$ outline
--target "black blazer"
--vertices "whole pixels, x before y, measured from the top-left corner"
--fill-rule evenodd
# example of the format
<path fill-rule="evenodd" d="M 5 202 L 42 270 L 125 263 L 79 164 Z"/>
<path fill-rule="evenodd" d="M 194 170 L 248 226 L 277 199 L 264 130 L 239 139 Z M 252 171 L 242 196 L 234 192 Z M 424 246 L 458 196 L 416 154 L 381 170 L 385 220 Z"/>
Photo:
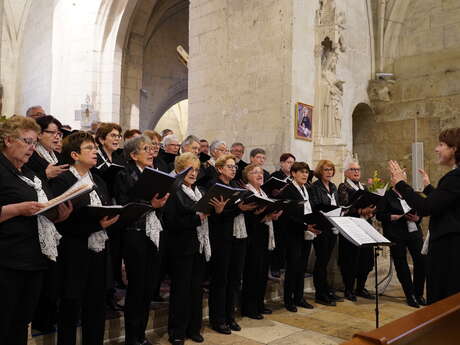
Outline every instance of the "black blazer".
<path fill-rule="evenodd" d="M 404 213 L 397 195 L 391 188 L 385 194 L 377 206 L 377 210 L 376 217 L 382 224 L 384 234 L 389 240 L 393 241 L 409 239 L 409 238 L 422 236 L 420 225 L 420 221 L 416 223 L 418 230 L 411 233 L 408 230 L 407 219 L 403 217 L 396 221 L 391 221 L 391 215 L 396 215 Z"/>
<path fill-rule="evenodd" d="M 17 216 L 0 223 L 0 266 L 12 269 L 28 271 L 42 270 L 47 268 L 48 259 L 41 252 L 38 235 L 38 231 L 37 216 L 32 216 L 28 217 L 22 216 Z M 34 188 L 28 185 L 17 176 L 21 174 L 1 152 L 0 155 L 0 205 L 4 206 L 27 201 L 37 201 L 37 194 Z M 35 174 L 24 165 L 22 169 L 22 174 L 33 181 Z M 46 181 L 42 181 L 42 187 L 50 200 L 53 196 L 51 192 L 47 187 Z"/>
<path fill-rule="evenodd" d="M 274 177 L 279 179 L 284 180 L 290 176 L 285 175 L 285 174 L 282 170 L 278 170 L 274 172 L 270 175 L 270 177 Z M 266 182 L 265 180 L 264 182 Z"/>
<path fill-rule="evenodd" d="M 195 202 L 187 196 L 181 188 L 177 188 L 170 196 L 164 208 L 163 218 L 168 234 L 168 239 L 167 248 L 168 254 L 175 256 L 188 255 L 194 254 L 199 252 L 199 243 L 197 235 L 197 227 L 202 224 L 200 218 L 193 209 Z M 204 190 L 200 188 L 200 192 L 204 195 Z"/>
<path fill-rule="evenodd" d="M 285 227 L 286 234 L 293 236 L 297 240 L 304 240 L 304 233 L 307 227 L 305 224 L 304 215 L 304 205 L 296 205 L 285 210 L 281 218 Z M 280 199 L 299 200 L 304 200 L 302 195 L 294 185 L 291 181 L 287 187 L 283 189 L 283 190 L 279 196 Z M 308 194 L 311 206 L 313 207 L 312 200 L 311 190 L 305 187 L 306 191 Z"/>
<path fill-rule="evenodd" d="M 226 205 L 223 212 L 220 214 L 216 214 L 213 209 L 211 214 L 208 218 L 210 239 L 212 245 L 223 244 L 232 240 L 233 238 L 233 225 L 235 217 L 242 213 L 242 212 L 237 205 Z M 224 184 L 220 179 L 216 179 L 213 184 L 217 183 Z M 233 181 L 229 184 L 234 187 L 241 187 L 236 185 Z"/>
<path fill-rule="evenodd" d="M 353 198 L 353 195 L 357 192 L 347 181 L 345 182 L 340 184 L 338 188 L 338 205 L 343 206 L 349 206 L 350 202 Z M 354 207 L 350 207 L 348 210 L 347 216 L 358 217 L 359 217 L 358 209 Z M 364 186 L 364 190 L 368 190 L 366 186 Z"/>
<path fill-rule="evenodd" d="M 65 297 L 74 298 L 79 298 L 85 286 L 91 262 L 90 258 L 94 256 L 100 257 L 105 261 L 106 250 L 98 253 L 93 252 L 88 249 L 88 237 L 93 233 L 102 230 L 98 220 L 82 217 L 79 209 L 90 204 L 90 196 L 88 193 L 74 202 L 74 210 L 66 221 L 57 224 L 57 229 L 63 237 L 60 239 L 58 262 L 61 286 Z M 56 195 L 60 195 L 77 182 L 77 178 L 69 170 L 50 180 L 50 185 L 53 191 Z M 103 205 L 110 205 L 107 189 L 103 180 L 98 175 L 92 174 L 95 185 L 95 189 Z M 108 243 L 105 244 L 107 249 Z"/>
<path fill-rule="evenodd" d="M 410 206 L 416 209 L 423 216 L 431 216 L 429 225 L 430 233 L 430 243 L 446 235 L 454 233 L 460 233 L 460 168 L 458 167 L 449 172 L 441 178 L 436 189 L 430 185 L 425 188 L 424 192 L 428 198 L 424 198 L 418 194 L 406 183 L 402 181 L 397 184 L 396 188 L 401 194 Z"/>
<path fill-rule="evenodd" d="M 244 169 L 244 168 L 249 164 L 243 161 L 244 160 L 239 160 L 237 164 L 236 164 L 238 168 L 237 169 L 235 177 L 235 181 L 236 179 L 238 181 L 243 179 L 242 173 Z"/>
<path fill-rule="evenodd" d="M 331 200 L 329 196 L 333 194 L 338 205 L 339 205 L 339 201 L 337 188 L 335 184 L 331 182 L 329 183 L 330 189 L 330 193 L 321 181 L 322 180 L 318 180 L 311 184 L 311 193 L 314 205 L 317 207 L 324 205 L 329 206 L 331 205 Z"/>

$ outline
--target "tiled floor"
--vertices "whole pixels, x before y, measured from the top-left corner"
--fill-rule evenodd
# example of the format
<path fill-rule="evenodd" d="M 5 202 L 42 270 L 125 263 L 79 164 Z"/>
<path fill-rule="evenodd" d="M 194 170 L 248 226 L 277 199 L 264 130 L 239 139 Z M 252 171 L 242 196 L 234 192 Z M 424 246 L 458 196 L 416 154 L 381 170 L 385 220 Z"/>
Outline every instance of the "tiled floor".
<path fill-rule="evenodd" d="M 373 301 L 369 301 L 361 298 L 355 303 L 348 301 L 338 303 L 336 307 L 329 307 L 318 305 L 313 310 L 301 309 L 296 313 L 291 313 L 285 310 L 282 305 L 276 303 L 269 306 L 274 310 L 273 314 L 260 321 L 244 318 L 237 320 L 243 329 L 239 332 L 234 332 L 230 335 L 222 335 L 215 332 L 208 327 L 204 328 L 203 335 L 205 339 L 204 344 L 215 345 L 228 345 L 232 344 L 243 345 L 263 344 L 278 345 L 325 345 L 340 344 L 346 340 L 351 339 L 352 335 L 357 332 L 370 330 L 375 328 L 375 305 Z M 385 296 L 381 297 L 380 310 L 381 325 L 401 317 L 416 310 L 406 306 L 401 289 L 394 288 L 387 290 Z M 149 336 L 152 343 L 161 344 L 168 344 L 167 335 L 159 336 L 155 334 Z M 307 294 L 308 300 L 312 302 L 312 296 Z M 195 343 L 186 340 L 186 345 Z"/>

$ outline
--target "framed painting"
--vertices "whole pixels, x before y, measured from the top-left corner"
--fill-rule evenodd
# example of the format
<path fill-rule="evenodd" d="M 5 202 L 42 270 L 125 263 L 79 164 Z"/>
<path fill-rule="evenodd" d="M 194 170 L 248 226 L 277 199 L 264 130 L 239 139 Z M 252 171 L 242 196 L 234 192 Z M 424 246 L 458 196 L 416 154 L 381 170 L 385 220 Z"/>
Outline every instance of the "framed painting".
<path fill-rule="evenodd" d="M 295 138 L 298 139 L 310 141 L 312 140 L 313 106 L 309 105 L 299 102 L 297 102 L 295 108 Z"/>

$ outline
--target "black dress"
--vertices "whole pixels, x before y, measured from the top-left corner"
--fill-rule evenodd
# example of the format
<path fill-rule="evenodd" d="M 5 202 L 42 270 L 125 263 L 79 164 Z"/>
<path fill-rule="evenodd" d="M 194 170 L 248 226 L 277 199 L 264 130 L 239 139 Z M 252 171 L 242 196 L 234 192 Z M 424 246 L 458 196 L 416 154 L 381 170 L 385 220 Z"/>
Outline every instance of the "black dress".
<path fill-rule="evenodd" d="M 345 289 L 345 292 L 353 293 L 356 281 L 356 289 L 359 293 L 364 290 L 368 275 L 372 271 L 373 265 L 373 251 L 371 247 L 359 247 L 355 245 L 340 234 L 339 236 L 338 264 L 340 268 Z M 342 206 L 348 206 L 356 191 L 350 184 L 351 183 L 347 181 L 340 184 L 338 188 L 339 204 Z M 355 217 L 360 217 L 357 209 L 350 208 L 346 216 Z"/>
<path fill-rule="evenodd" d="M 268 278 L 269 256 L 268 243 L 269 245 L 269 226 L 262 221 L 264 217 L 256 215 L 252 212 L 245 212 L 245 223 L 248 236 L 247 241 L 247 249 L 244 268 L 241 301 L 241 309 L 243 315 L 254 316 L 258 314 L 262 314 L 265 308 L 264 301 Z"/>
<path fill-rule="evenodd" d="M 314 250 L 315 248 L 316 259 L 313 276 L 315 289 L 316 298 L 328 300 L 331 290 L 327 280 L 327 267 L 337 240 L 337 235 L 333 233 L 332 229 L 318 229 L 323 232 L 313 240 Z M 330 191 L 328 191 L 321 180 L 317 180 L 312 184 L 311 191 L 314 207 L 319 208 L 322 206 L 332 206 L 331 200 L 335 200 L 338 205 L 338 197 L 337 188 L 334 183 L 330 182 L 329 185 Z"/>
<path fill-rule="evenodd" d="M 285 238 L 285 230 L 283 224 L 284 224 L 281 220 L 273 221 L 276 246 L 274 250 L 270 254 L 270 262 L 271 272 L 279 271 L 285 268 L 285 258 L 286 252 L 285 254 L 286 249 Z M 287 177 L 282 170 L 278 170 L 271 174 L 271 177 L 275 177 L 284 181 Z"/>
<path fill-rule="evenodd" d="M 158 248 L 156 246 L 146 234 L 146 222 L 145 217 L 133 224 L 119 224 L 122 228 L 122 250 L 128 282 L 125 301 L 124 315 L 125 317 L 125 344 L 134 344 L 145 340 L 145 331 L 149 317 L 150 303 L 153 297 L 155 287 L 159 278 L 159 270 L 160 260 Z M 125 170 L 119 172 L 115 179 L 114 195 L 118 204 L 124 205 L 130 202 L 149 202 L 142 200 L 135 200 L 130 195 L 130 191 L 137 181 L 141 173 L 140 169 L 136 166 L 134 162 L 130 161 L 126 166 Z M 161 218 L 160 211 L 156 211 L 158 218 Z"/>
<path fill-rule="evenodd" d="M 169 312 L 168 331 L 171 339 L 183 339 L 187 336 L 199 335 L 202 324 L 202 304 L 203 294 L 201 285 L 203 281 L 205 270 L 205 260 L 204 251 L 200 254 L 200 244 L 198 240 L 197 227 L 201 225 L 201 219 L 192 208 L 195 202 L 179 187 L 170 197 L 165 205 L 164 218 L 169 240 L 167 249 L 170 266 L 171 286 L 169 305 Z M 204 196 L 204 190 L 199 190 Z"/>
<path fill-rule="evenodd" d="M 400 192 L 409 205 L 417 210 L 421 216 L 431 216 L 429 226 L 430 233 L 429 246 L 427 260 L 427 302 L 431 304 L 456 293 L 460 292 L 460 265 L 452 264 L 460 261 L 460 220 L 460 168 L 456 167 L 441 178 L 436 189 L 430 185 L 425 188 L 424 192 L 428 198 L 424 198 L 417 194 L 406 182 L 400 182 L 396 185 L 396 189 Z"/>
<path fill-rule="evenodd" d="M 387 191 L 384 197 L 379 204 L 377 210 L 377 219 L 382 222 L 384 235 L 395 244 L 389 248 L 393 259 L 397 275 L 407 298 L 411 296 L 423 297 L 425 278 L 425 259 L 421 252 L 423 241 L 422 232 L 420 226 L 420 221 L 416 223 L 416 227 L 414 227 L 414 231 L 410 231 L 408 223 L 405 217 L 395 221 L 391 221 L 391 215 L 400 215 L 405 213 L 397 194 L 392 189 Z M 413 261 L 413 280 L 411 274 L 407 260 L 407 251 L 408 249 Z"/>
<path fill-rule="evenodd" d="M 3 299 L 0 311 L 0 343 L 7 345 L 27 344 L 28 325 L 31 321 L 38 302 L 43 280 L 43 276 L 49 261 L 41 252 L 38 235 L 37 217 L 16 216 L 0 223 L 0 289 Z M 27 201 L 37 201 L 37 192 L 17 176 L 22 174 L 33 181 L 34 176 L 33 172 L 25 167 L 19 172 L 4 155 L 0 152 L 0 205 L 4 206 Z M 53 197 L 43 182 L 43 187 L 49 198 Z"/>
<path fill-rule="evenodd" d="M 287 306 L 299 305 L 303 298 L 304 292 L 304 275 L 311 249 L 312 244 L 312 240 L 305 241 L 305 231 L 307 227 L 304 220 L 304 206 L 297 205 L 286 210 L 283 214 L 281 218 L 285 232 L 285 236 L 286 270 L 284 284 L 284 304 Z M 293 200 L 304 200 L 304 196 L 299 191 L 292 182 L 283 190 L 279 198 Z M 305 191 L 308 195 L 310 203 L 312 199 L 310 190 L 304 187 Z"/>
<path fill-rule="evenodd" d="M 103 229 L 98 220 L 81 216 L 79 209 L 90 204 L 90 196 L 87 194 L 74 203 L 74 210 L 66 221 L 59 223 L 57 227 L 62 236 L 58 250 L 59 254 L 57 262 L 59 278 L 59 291 L 60 301 L 58 315 L 58 345 L 75 345 L 78 321 L 81 317 L 82 335 L 82 344 L 102 344 L 104 339 L 105 317 L 105 300 L 107 261 L 107 249 L 98 252 L 88 249 L 88 239 L 90 235 Z M 75 184 L 78 180 L 70 170 L 49 181 L 54 194 L 59 195 Z M 96 191 L 103 205 L 108 205 L 110 202 L 105 184 L 97 175 L 93 175 L 93 181 L 96 187 Z M 109 227 L 107 233 L 111 232 Z"/>
<path fill-rule="evenodd" d="M 210 262 L 210 281 L 209 304 L 209 317 L 211 325 L 221 325 L 229 322 L 234 321 L 235 309 L 235 302 L 239 294 L 240 290 L 246 250 L 246 239 L 238 239 L 233 236 L 233 230 L 234 218 L 243 212 L 235 205 L 227 205 L 221 214 L 212 213 L 208 218 L 209 224 L 209 231 L 212 255 Z M 219 178 L 216 182 L 224 184 Z"/>

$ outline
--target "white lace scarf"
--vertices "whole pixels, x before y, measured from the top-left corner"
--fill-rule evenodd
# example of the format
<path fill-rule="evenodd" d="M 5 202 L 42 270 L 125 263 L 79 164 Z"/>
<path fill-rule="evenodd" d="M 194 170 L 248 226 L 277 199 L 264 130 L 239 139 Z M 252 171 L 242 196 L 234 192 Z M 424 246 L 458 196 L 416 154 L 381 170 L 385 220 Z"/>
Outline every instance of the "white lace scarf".
<path fill-rule="evenodd" d="M 53 164 L 53 165 L 58 163 L 58 160 L 54 152 L 54 151 L 49 152 L 44 146 L 39 143 L 38 143 L 36 148 L 35 150 L 40 157 L 46 160 L 49 164 Z"/>
<path fill-rule="evenodd" d="M 206 261 L 209 261 L 211 256 L 211 249 L 209 237 L 209 225 L 207 217 L 198 228 L 197 226 L 197 235 L 200 245 L 199 251 L 202 255 L 203 251 L 205 256 Z M 201 193 L 197 187 L 195 187 L 195 190 L 182 184 L 181 186 L 182 190 L 189 198 L 195 202 L 198 202 L 202 197 Z"/>
<path fill-rule="evenodd" d="M 57 248 L 59 241 L 62 236 L 58 233 L 54 224 L 46 217 L 42 215 L 37 215 L 38 227 L 38 233 L 41 252 L 51 260 L 55 262 L 58 255 Z M 42 187 L 42 182 L 38 177 L 34 176 L 34 181 L 22 175 L 18 175 L 20 179 L 24 181 L 28 185 L 33 188 L 34 188 L 37 193 L 37 198 L 39 203 L 44 203 L 48 201 L 48 199 Z"/>
<path fill-rule="evenodd" d="M 88 237 L 88 249 L 97 252 L 102 252 L 105 248 L 105 244 L 108 239 L 108 235 L 104 229 L 93 233 Z M 93 185 L 94 184 L 90 171 L 83 176 L 82 177 L 72 165 L 69 169 L 78 180 L 78 183 L 83 184 L 89 184 Z M 90 199 L 90 205 L 95 206 L 102 206 L 102 203 L 97 192 L 94 190 L 89 193 Z"/>
<path fill-rule="evenodd" d="M 273 221 L 267 221 L 264 223 L 268 226 L 269 236 L 268 249 L 270 250 L 274 250 L 276 245 L 275 244 L 274 230 Z M 246 188 L 251 191 L 255 194 L 257 195 L 257 194 L 263 197 L 268 198 L 268 197 L 265 192 L 261 189 L 258 191 L 255 187 L 250 184 L 246 184 Z"/>
<path fill-rule="evenodd" d="M 364 187 L 358 180 L 357 184 L 349 178 L 346 178 L 346 181 L 350 187 L 356 191 L 360 190 L 364 190 Z"/>

